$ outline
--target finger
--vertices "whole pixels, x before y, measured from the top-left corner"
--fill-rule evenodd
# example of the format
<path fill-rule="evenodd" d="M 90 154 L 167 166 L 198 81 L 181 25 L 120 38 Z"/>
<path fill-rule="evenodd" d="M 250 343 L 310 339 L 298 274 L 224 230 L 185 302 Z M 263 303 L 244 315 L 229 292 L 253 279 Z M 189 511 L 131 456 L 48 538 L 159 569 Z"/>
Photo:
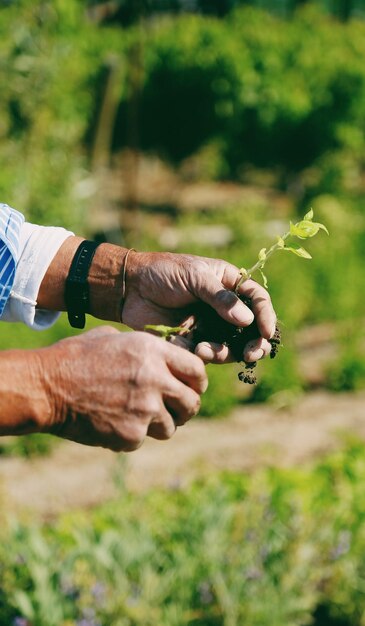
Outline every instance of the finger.
<path fill-rule="evenodd" d="M 268 339 L 274 335 L 276 326 L 276 315 L 271 300 L 270 296 L 266 289 L 251 279 L 243 282 L 239 289 L 239 293 L 251 299 L 252 309 L 256 319 L 258 327 L 262 336 Z M 224 270 L 222 282 L 228 289 L 234 289 L 236 284 L 239 273 L 238 268 L 231 264 L 227 263 Z"/>
<path fill-rule="evenodd" d="M 276 315 L 272 305 L 271 299 L 266 289 L 251 279 L 249 279 L 242 284 L 239 289 L 239 293 L 250 299 L 253 313 L 256 319 L 257 325 L 262 337 L 269 339 L 274 335 L 276 324 Z"/>
<path fill-rule="evenodd" d="M 173 436 L 176 431 L 177 426 L 172 416 L 162 403 L 161 406 L 158 417 L 154 418 L 149 425 L 147 431 L 147 435 L 155 439 L 160 440 L 165 440 L 169 439 Z"/>
<path fill-rule="evenodd" d="M 257 320 L 258 326 L 261 333 L 267 339 L 273 336 L 275 332 L 276 316 L 268 292 L 260 285 L 251 279 L 248 279 L 239 287 L 239 293 L 247 297 L 252 299 L 252 304 L 253 312 Z M 210 266 L 212 273 L 217 272 L 218 266 L 218 273 L 222 278 L 222 285 L 229 290 L 234 291 L 239 277 L 239 270 L 235 265 L 219 260 L 204 258 L 204 261 Z M 238 325 L 248 325 L 238 323 Z"/>
<path fill-rule="evenodd" d="M 125 424 L 121 433 L 112 432 L 105 436 L 101 445 L 115 452 L 131 452 L 140 448 L 143 443 L 146 436 L 147 426 L 145 423 L 138 423 L 135 421 L 130 421 L 127 425 Z"/>
<path fill-rule="evenodd" d="M 234 291 L 241 275 L 239 269 L 234 265 L 229 263 L 225 263 L 223 273 L 222 284 L 228 289 Z"/>
<path fill-rule="evenodd" d="M 192 389 L 174 378 L 174 382 L 169 384 L 169 387 L 163 395 L 164 400 L 166 407 L 173 417 L 174 421 L 177 426 L 181 426 L 184 424 L 199 412 L 201 402 L 199 394 Z"/>
<path fill-rule="evenodd" d="M 195 275 L 191 289 L 196 297 L 209 305 L 224 319 L 230 323 L 240 326 L 247 326 L 251 324 L 254 318 L 254 314 L 238 297 L 234 292 L 226 288 L 212 271 L 200 271 Z"/>
<path fill-rule="evenodd" d="M 237 360 L 227 346 L 222 344 L 210 342 L 201 342 L 195 347 L 195 352 L 205 363 L 222 364 L 236 362 Z M 245 347 L 244 351 L 242 355 L 242 360 L 246 362 L 253 362 L 261 359 L 269 355 L 272 347 L 270 343 L 265 339 L 261 337 L 248 343 Z"/>
<path fill-rule="evenodd" d="M 182 348 L 191 352 L 194 352 L 194 342 L 190 339 L 187 337 L 179 335 L 174 335 L 169 338 L 169 343 Z"/>
<path fill-rule="evenodd" d="M 260 337 L 260 338 L 248 342 L 244 349 L 243 360 L 247 362 L 254 362 L 259 360 L 269 355 L 272 347 L 270 343 L 264 338 Z"/>
<path fill-rule="evenodd" d="M 186 350 L 165 341 L 165 349 L 166 363 L 170 371 L 174 376 L 200 394 L 205 392 L 208 386 L 208 379 L 203 362 L 195 355 Z"/>
<path fill-rule="evenodd" d="M 184 318 L 180 323 L 179 325 L 184 328 L 188 329 L 192 329 L 196 322 L 196 315 L 191 313 L 188 314 L 188 315 L 184 317 Z"/>
<path fill-rule="evenodd" d="M 227 346 L 222 344 L 211 342 L 201 342 L 196 346 L 195 350 L 195 354 L 198 356 L 206 363 L 222 364 L 227 363 L 234 362 L 235 360 L 232 354 Z"/>

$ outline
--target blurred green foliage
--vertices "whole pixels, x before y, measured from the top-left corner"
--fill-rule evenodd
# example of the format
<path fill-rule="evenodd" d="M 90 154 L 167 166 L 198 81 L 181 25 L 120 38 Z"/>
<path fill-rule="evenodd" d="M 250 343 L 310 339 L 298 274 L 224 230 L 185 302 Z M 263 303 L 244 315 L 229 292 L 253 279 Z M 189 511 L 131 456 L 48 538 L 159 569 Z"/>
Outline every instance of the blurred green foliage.
<path fill-rule="evenodd" d="M 343 391 L 357 391 L 365 388 L 365 361 L 364 352 L 365 348 L 363 331 L 361 327 L 356 334 L 353 329 L 346 340 L 340 342 L 338 357 L 334 361 L 329 364 L 326 372 L 328 384 L 328 388 L 336 392 Z"/>
<path fill-rule="evenodd" d="M 0 456 L 15 456 L 25 458 L 33 458 L 35 457 L 49 455 L 57 443 L 57 439 L 49 435 L 36 433 L 24 436 L 10 437 L 0 439 Z"/>
<path fill-rule="evenodd" d="M 202 401 L 199 416 L 204 417 L 221 417 L 227 415 L 232 408 L 237 404 L 239 393 L 237 389 L 237 376 L 235 366 L 229 365 L 222 367 L 211 365 L 207 367 L 207 372 L 209 379 L 209 389 L 202 397 Z"/>
<path fill-rule="evenodd" d="M 0 344 L 3 349 L 15 349 L 21 347 L 24 349 L 31 349 L 47 346 L 66 337 L 78 335 L 81 332 L 69 326 L 67 316 L 64 312 L 54 326 L 40 332 L 31 329 L 20 323 L 15 326 L 13 323 L 2 322 L 0 325 Z M 105 324 L 105 322 L 88 316 L 85 331 Z M 121 330 L 121 326 L 116 324 L 110 324 Z"/>
<path fill-rule="evenodd" d="M 253 387 L 250 397 L 250 401 L 255 402 L 264 402 L 270 399 L 275 402 L 276 399 L 280 404 L 281 399 L 285 402 L 286 398 L 293 398 L 302 391 L 305 386 L 305 380 L 301 377 L 296 354 L 293 349 L 284 345 L 280 350 L 277 357 L 278 360 L 274 362 L 267 360 L 260 365 L 258 381 L 257 385 Z"/>
<path fill-rule="evenodd" d="M 360 351 L 350 351 L 346 350 L 346 354 L 342 355 L 340 359 L 329 369 L 328 376 L 328 388 L 335 391 L 354 391 L 365 388 L 365 362 L 363 353 Z"/>
<path fill-rule="evenodd" d="M 39 222 L 72 226 L 80 226 L 82 219 L 82 200 L 77 193 L 77 184 L 86 176 L 85 171 L 86 162 L 82 147 L 82 141 L 92 117 L 95 95 L 93 91 L 103 64 L 103 40 L 92 24 L 85 20 L 82 3 L 57 1 L 52 3 L 21 0 L 0 9 L 0 87 L 2 95 L 0 105 L 0 191 L 2 199 L 24 211 L 29 219 Z"/>
<path fill-rule="evenodd" d="M 143 18 L 149 18 L 168 13 L 173 14 L 184 12 L 198 13 L 223 17 L 237 7 L 249 6 L 267 10 L 285 17 L 290 16 L 304 5 L 309 3 L 309 0 L 277 0 L 273 2 L 269 0 L 115 0 L 112 5 L 104 0 L 89 0 L 89 6 L 104 22 L 113 23 L 119 23 L 125 26 L 130 25 Z M 323 10 L 332 14 L 345 21 L 351 17 L 365 14 L 362 0 L 314 0 L 315 4 Z"/>
<path fill-rule="evenodd" d="M 365 603 L 363 590 L 365 535 L 365 450 L 363 444 L 352 444 L 311 468 L 261 470 L 250 476 L 231 473 L 212 475 L 184 490 L 174 487 L 164 493 L 156 490 L 142 496 L 132 495 L 122 490 L 118 500 L 91 512 L 75 512 L 63 517 L 54 525 L 1 525 L 2 549 L 0 553 L 0 620 L 5 624 L 16 624 L 12 621 L 17 615 L 38 626 L 139 626 L 271 626 L 315 624 L 319 626 L 359 626 L 364 623 Z M 319 618 L 327 614 L 326 622 Z"/>
<path fill-rule="evenodd" d="M 311 7 L 290 21 L 283 21 L 265 13 L 250 9 L 238 10 L 222 21 L 192 16 L 167 20 L 158 27 L 146 31 L 143 44 L 144 60 L 144 75 L 140 97 L 141 148 L 157 151 L 175 161 L 179 161 L 206 143 L 220 139 L 225 160 L 225 174 L 239 178 L 247 165 L 279 170 L 284 182 L 291 175 L 310 167 L 318 167 L 318 179 L 311 185 L 318 191 L 321 187 L 330 190 L 330 179 L 324 175 L 327 169 L 334 166 L 335 158 L 349 159 L 355 172 L 362 168 L 364 151 L 365 85 L 364 55 L 365 23 L 355 21 L 346 27 Z M 331 184 L 341 185 L 337 176 Z"/>
<path fill-rule="evenodd" d="M 122 68 L 118 81 L 119 112 L 112 124 L 114 150 L 132 143 L 134 147 L 157 152 L 176 163 L 198 150 L 210 145 L 219 145 L 219 169 L 214 175 L 246 179 L 248 167 L 271 168 L 277 173 L 279 185 L 290 186 L 299 172 L 306 197 L 323 192 L 360 189 L 364 167 L 365 81 L 365 21 L 354 19 L 343 25 L 309 2 L 288 21 L 251 7 L 238 7 L 222 19 L 200 15 L 165 16 L 128 28 L 100 23 L 87 16 L 86 3 L 74 1 L 48 3 L 20 0 L 0 7 L 0 86 L 2 94 L 0 105 L 0 187 L 2 198 L 25 212 L 33 220 L 79 227 L 87 224 L 87 187 L 104 94 L 106 73 L 112 59 L 117 59 Z M 137 128 L 131 133 L 131 107 Z"/>

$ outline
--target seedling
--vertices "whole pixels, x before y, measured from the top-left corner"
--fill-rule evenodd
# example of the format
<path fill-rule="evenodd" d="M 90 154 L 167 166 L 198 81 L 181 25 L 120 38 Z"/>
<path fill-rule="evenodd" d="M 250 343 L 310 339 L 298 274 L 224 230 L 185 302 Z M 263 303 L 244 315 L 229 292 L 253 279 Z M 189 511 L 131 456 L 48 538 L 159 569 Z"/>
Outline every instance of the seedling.
<path fill-rule="evenodd" d="M 205 341 L 224 344 L 228 346 L 238 362 L 242 362 L 242 356 L 247 343 L 260 337 L 259 331 L 255 319 L 249 327 L 236 327 L 224 320 L 208 305 L 200 304 L 196 327 L 192 331 L 182 327 L 157 326 L 151 325 L 145 326 L 145 330 L 150 330 L 158 334 L 167 340 L 173 335 L 191 333 L 194 343 Z M 240 270 L 240 277 L 235 288 L 237 296 L 242 284 L 256 273 L 260 272 L 265 288 L 268 288 L 268 282 L 264 270 L 268 260 L 277 252 L 289 252 L 307 260 L 312 258 L 308 251 L 300 245 L 292 241 L 296 238 L 302 240 L 314 237 L 321 230 L 329 234 L 327 229 L 323 224 L 313 221 L 314 214 L 312 209 L 297 223 L 290 222 L 289 230 L 281 236 L 277 236 L 276 242 L 269 248 L 262 248 L 258 254 L 258 259 L 254 265 L 246 270 L 243 266 Z M 238 374 L 239 380 L 251 384 L 256 383 L 256 377 L 253 371 L 257 363 L 246 363 L 244 371 Z M 281 335 L 280 330 L 277 326 L 274 336 L 270 341 L 272 348 L 270 355 L 271 359 L 275 357 L 281 342 Z M 250 300 L 239 294 L 240 299 L 248 306 L 252 306 Z"/>
<path fill-rule="evenodd" d="M 328 230 L 323 224 L 313 221 L 314 214 L 312 208 L 304 217 L 301 221 L 294 224 L 291 221 L 289 231 L 282 235 L 277 237 L 277 242 L 268 249 L 263 247 L 259 252 L 257 261 L 250 269 L 240 268 L 241 277 L 236 287 L 236 293 L 238 293 L 239 287 L 256 272 L 260 272 L 265 288 L 269 286 L 263 270 L 269 258 L 275 253 L 281 251 L 287 251 L 305 259 L 312 259 L 311 255 L 303 247 L 293 243 L 286 245 L 286 241 L 290 238 L 298 238 L 302 240 L 310 238 L 316 235 L 320 230 L 324 230 L 328 234 Z"/>

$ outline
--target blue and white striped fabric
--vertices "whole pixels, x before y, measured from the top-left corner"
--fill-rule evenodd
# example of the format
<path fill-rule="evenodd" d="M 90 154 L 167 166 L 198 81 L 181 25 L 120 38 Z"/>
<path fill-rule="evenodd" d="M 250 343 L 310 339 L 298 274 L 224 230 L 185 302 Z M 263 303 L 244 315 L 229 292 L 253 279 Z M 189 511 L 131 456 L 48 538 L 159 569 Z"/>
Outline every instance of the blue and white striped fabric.
<path fill-rule="evenodd" d="M 24 221 L 24 215 L 4 204 L 0 204 L 0 318 L 2 314 L 7 301 L 9 297 L 14 280 L 16 266 L 18 259 L 19 240 L 21 227 Z"/>

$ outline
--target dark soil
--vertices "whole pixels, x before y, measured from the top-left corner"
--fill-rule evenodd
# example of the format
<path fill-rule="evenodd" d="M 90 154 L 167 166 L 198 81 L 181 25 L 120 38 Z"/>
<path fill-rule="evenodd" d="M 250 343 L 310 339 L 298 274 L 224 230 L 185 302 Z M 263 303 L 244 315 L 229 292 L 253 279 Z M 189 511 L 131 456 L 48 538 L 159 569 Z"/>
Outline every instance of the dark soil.
<path fill-rule="evenodd" d="M 223 344 L 229 347 L 231 352 L 238 363 L 242 363 L 246 366 L 238 375 L 239 380 L 248 384 L 256 384 L 257 380 L 255 372 L 257 362 L 246 363 L 242 358 L 245 347 L 247 343 L 260 337 L 260 334 L 255 319 L 250 326 L 244 327 L 237 327 L 225 321 L 210 307 L 206 305 L 201 305 L 199 312 L 197 316 L 198 321 L 194 333 L 194 342 L 209 341 Z M 277 327 L 273 338 L 270 341 L 272 348 L 270 354 L 270 358 L 274 358 L 278 351 L 281 341 L 281 330 Z M 240 299 L 250 308 L 252 308 L 250 300 L 240 295 Z"/>

